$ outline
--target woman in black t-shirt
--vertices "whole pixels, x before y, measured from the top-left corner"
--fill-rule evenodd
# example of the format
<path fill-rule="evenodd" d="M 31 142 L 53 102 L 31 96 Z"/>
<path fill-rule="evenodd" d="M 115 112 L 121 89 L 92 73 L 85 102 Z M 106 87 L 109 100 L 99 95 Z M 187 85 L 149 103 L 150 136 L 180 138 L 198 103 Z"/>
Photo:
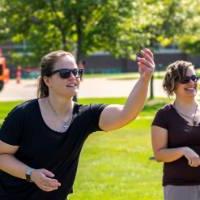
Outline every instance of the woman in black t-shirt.
<path fill-rule="evenodd" d="M 41 75 L 38 92 L 38 99 L 28 101 L 18 106 L 11 111 L 6 118 L 1 128 L 0 133 L 0 199 L 3 200 L 28 200 L 64 200 L 71 193 L 77 169 L 79 156 L 84 142 L 89 134 L 98 130 L 108 131 L 120 128 L 135 119 L 143 107 L 148 88 L 148 84 L 155 67 L 152 53 L 148 48 L 141 51 L 142 57 L 138 57 L 138 62 L 140 77 L 130 94 L 125 105 L 110 105 L 106 106 L 102 104 L 86 105 L 81 105 L 74 103 L 72 99 L 77 93 L 81 77 L 83 73 L 82 69 L 78 69 L 76 62 L 72 54 L 61 50 L 52 52 L 43 57 L 41 63 Z"/>
<path fill-rule="evenodd" d="M 164 79 L 163 84 L 164 89 L 169 96 L 175 94 L 175 99 L 173 103 L 165 106 L 158 111 L 152 124 L 152 143 L 155 157 L 157 161 L 164 162 L 163 178 L 164 194 L 164 200 L 195 200 L 200 199 L 200 122 L 200 108 L 196 99 L 195 99 L 197 92 L 197 82 L 199 78 L 196 75 L 194 67 L 190 62 L 181 61 L 177 61 L 168 66 Z"/>

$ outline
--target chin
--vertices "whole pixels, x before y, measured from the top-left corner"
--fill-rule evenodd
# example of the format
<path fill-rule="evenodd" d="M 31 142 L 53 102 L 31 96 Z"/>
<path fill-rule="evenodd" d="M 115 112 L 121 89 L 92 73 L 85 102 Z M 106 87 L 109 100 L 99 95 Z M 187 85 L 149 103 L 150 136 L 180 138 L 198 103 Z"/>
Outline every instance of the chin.
<path fill-rule="evenodd" d="M 71 92 L 64 95 L 68 97 L 71 98 L 75 96 L 79 93 L 75 91 L 73 92 Z"/>
<path fill-rule="evenodd" d="M 188 97 L 194 98 L 198 95 L 196 94 L 192 94 L 188 95 Z"/>

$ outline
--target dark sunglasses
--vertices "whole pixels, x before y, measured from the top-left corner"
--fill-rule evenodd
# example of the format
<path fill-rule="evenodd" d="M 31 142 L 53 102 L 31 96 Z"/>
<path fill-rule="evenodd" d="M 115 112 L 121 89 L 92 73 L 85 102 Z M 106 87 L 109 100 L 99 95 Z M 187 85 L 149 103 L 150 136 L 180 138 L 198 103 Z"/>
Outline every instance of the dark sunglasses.
<path fill-rule="evenodd" d="M 190 82 L 191 79 L 193 82 L 197 82 L 199 79 L 200 78 L 195 75 L 191 75 L 193 76 L 185 76 L 182 80 L 178 81 L 182 84 L 186 84 Z"/>
<path fill-rule="evenodd" d="M 64 79 L 69 78 L 73 73 L 73 77 L 74 76 L 77 78 L 82 78 L 83 73 L 83 69 L 57 69 L 59 70 L 55 70 L 51 72 L 51 76 L 52 75 L 56 73 L 59 73 L 60 78 Z"/>

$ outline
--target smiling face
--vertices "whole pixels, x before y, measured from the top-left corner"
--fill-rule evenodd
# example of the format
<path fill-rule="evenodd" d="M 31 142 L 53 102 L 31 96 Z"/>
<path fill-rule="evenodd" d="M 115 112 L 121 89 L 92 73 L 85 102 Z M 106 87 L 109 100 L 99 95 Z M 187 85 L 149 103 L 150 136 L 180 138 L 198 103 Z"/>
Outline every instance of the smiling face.
<path fill-rule="evenodd" d="M 179 95 L 179 85 L 182 89 L 185 88 L 186 90 L 183 90 L 189 93 L 191 93 L 191 90 L 194 95 L 194 88 L 192 85 L 192 88 L 187 88 L 187 90 L 185 87 L 187 87 L 186 84 L 188 84 L 194 80 L 194 85 L 196 85 L 197 79 L 193 76 L 191 75 L 195 75 L 195 72 L 194 67 L 191 62 L 189 62 L 182 60 L 178 60 L 172 63 L 167 67 L 163 82 L 163 88 L 169 96 L 173 96 L 174 94 Z"/>
<path fill-rule="evenodd" d="M 183 77 L 183 80 L 185 79 L 189 81 L 182 81 L 176 83 L 176 87 L 174 91 L 174 93 L 175 93 L 177 97 L 186 98 L 194 98 L 196 96 L 197 92 L 197 79 L 195 79 L 196 75 L 194 68 L 194 66 L 193 68 L 192 66 L 187 69 L 185 77 Z"/>
<path fill-rule="evenodd" d="M 80 82 L 80 77 L 75 75 L 75 72 L 77 72 L 78 68 L 75 60 L 73 56 L 71 55 L 64 55 L 57 60 L 53 66 L 52 72 L 51 76 L 45 78 L 45 82 L 49 89 L 49 93 L 54 93 L 54 94 L 68 98 L 70 98 L 77 94 Z M 67 73 L 69 74 L 69 70 L 70 72 L 70 76 L 66 76 L 66 72 Z"/>

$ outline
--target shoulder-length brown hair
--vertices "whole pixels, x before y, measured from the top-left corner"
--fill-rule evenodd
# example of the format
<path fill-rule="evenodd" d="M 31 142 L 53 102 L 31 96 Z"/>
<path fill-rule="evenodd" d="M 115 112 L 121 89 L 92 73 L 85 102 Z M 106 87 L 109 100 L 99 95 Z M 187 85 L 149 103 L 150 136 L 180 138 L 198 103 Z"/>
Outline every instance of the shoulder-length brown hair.
<path fill-rule="evenodd" d="M 40 74 L 39 80 L 37 92 L 37 97 L 40 98 L 47 97 L 49 94 L 49 90 L 43 79 L 45 75 L 46 76 L 48 77 L 51 76 L 51 72 L 53 71 L 54 65 L 58 60 L 60 58 L 66 56 L 70 56 L 75 57 L 69 52 L 67 52 L 62 50 L 58 50 L 49 53 L 42 57 L 40 64 L 40 70 L 41 76 Z"/>

